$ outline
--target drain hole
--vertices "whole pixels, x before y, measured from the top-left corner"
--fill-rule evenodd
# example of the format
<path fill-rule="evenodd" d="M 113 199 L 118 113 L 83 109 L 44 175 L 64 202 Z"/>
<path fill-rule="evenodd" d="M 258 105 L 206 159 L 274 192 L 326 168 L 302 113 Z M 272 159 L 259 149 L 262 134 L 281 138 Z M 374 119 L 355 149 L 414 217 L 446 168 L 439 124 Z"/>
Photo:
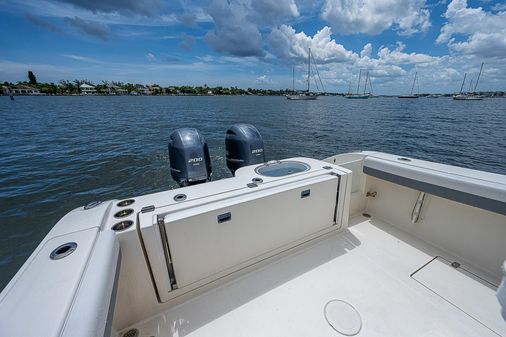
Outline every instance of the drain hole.
<path fill-rule="evenodd" d="M 71 254 L 75 251 L 77 247 L 77 243 L 73 242 L 69 242 L 59 246 L 51 252 L 50 257 L 53 260 L 58 260 L 63 258 Z"/>
<path fill-rule="evenodd" d="M 120 207 L 125 207 L 130 205 L 134 203 L 136 201 L 133 199 L 129 199 L 125 200 L 118 202 L 117 206 Z"/>
<path fill-rule="evenodd" d="M 396 159 L 400 160 L 398 161 L 411 162 L 411 159 L 403 157 L 400 157 Z"/>
<path fill-rule="evenodd" d="M 137 329 L 131 329 L 129 330 L 122 335 L 122 337 L 138 337 L 139 333 L 139 330 Z"/>
<path fill-rule="evenodd" d="M 127 220 L 114 224 L 116 225 L 112 226 L 112 230 L 117 231 L 122 231 L 132 226 L 133 225 L 133 221 Z"/>
<path fill-rule="evenodd" d="M 363 216 L 367 218 L 371 218 L 371 215 L 368 213 L 362 213 Z"/>
<path fill-rule="evenodd" d="M 186 200 L 187 196 L 184 194 L 178 194 L 176 195 L 175 195 L 173 199 L 174 199 L 174 201 L 180 202 Z"/>
<path fill-rule="evenodd" d="M 126 210 L 117 211 L 119 212 L 115 213 L 114 217 L 118 218 L 122 218 L 127 216 L 133 213 L 135 211 L 132 209 L 124 209 Z"/>

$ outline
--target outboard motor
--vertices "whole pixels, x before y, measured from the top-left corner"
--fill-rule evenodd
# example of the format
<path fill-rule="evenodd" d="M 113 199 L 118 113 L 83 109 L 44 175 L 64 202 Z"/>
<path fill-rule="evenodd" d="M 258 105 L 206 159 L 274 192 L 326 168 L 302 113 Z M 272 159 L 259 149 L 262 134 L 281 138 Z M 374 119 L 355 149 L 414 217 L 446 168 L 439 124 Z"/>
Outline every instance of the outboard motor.
<path fill-rule="evenodd" d="M 227 130 L 225 143 L 226 149 L 226 158 L 227 166 L 234 175 L 235 171 L 241 167 L 265 162 L 264 144 L 261 136 L 258 130 L 251 124 L 235 124 Z"/>
<path fill-rule="evenodd" d="M 193 128 L 180 128 L 171 133 L 168 147 L 169 151 L 170 167 L 172 178 L 182 187 L 206 182 L 210 180 L 212 171 L 209 152 L 207 144 L 199 131 Z"/>

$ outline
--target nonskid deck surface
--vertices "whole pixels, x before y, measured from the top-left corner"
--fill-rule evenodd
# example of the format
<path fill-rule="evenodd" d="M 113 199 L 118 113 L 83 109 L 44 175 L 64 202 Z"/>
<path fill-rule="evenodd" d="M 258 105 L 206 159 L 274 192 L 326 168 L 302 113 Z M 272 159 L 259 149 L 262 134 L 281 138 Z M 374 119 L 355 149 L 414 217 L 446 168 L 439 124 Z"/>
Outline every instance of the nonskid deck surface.
<path fill-rule="evenodd" d="M 441 263 L 436 256 L 445 256 L 436 249 L 380 220 L 358 217 L 351 220 L 353 225 L 347 230 L 333 235 L 311 246 L 207 292 L 145 321 L 119 332 L 119 337 L 131 328 L 139 329 L 139 336 L 167 337 L 172 336 L 229 336 L 233 337 L 250 336 L 341 336 L 327 322 L 324 313 L 325 304 L 334 299 L 346 301 L 360 313 L 361 327 L 357 336 L 506 336 L 506 323 L 501 319 L 499 305 L 495 299 L 494 286 Z M 335 317 L 337 328 L 350 329 L 357 328 L 356 323 Z M 476 293 L 479 299 L 471 298 Z"/>

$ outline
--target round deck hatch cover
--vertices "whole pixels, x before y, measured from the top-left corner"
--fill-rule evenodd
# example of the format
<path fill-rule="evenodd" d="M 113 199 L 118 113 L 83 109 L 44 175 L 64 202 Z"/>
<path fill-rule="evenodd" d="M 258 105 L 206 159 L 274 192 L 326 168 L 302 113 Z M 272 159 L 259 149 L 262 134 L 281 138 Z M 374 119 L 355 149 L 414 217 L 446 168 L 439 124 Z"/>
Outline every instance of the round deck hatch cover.
<path fill-rule="evenodd" d="M 274 177 L 281 177 L 297 173 L 308 171 L 311 167 L 307 164 L 302 162 L 296 161 L 278 161 L 274 162 L 269 162 L 262 165 L 256 168 L 255 172 L 263 176 Z"/>
<path fill-rule="evenodd" d="M 359 333 L 362 327 L 362 322 L 361 317 L 358 311 L 349 303 L 345 301 L 335 299 L 327 302 L 324 308 L 324 312 L 325 318 L 328 323 L 334 330 L 343 335 L 349 336 L 353 336 Z"/>

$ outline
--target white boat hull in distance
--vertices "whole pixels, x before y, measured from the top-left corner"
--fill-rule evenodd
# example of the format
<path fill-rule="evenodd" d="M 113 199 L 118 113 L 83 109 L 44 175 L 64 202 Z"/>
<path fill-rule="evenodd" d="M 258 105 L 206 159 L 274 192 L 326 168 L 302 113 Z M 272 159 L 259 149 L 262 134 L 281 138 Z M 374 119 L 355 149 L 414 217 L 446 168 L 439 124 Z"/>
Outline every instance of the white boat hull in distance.
<path fill-rule="evenodd" d="M 292 94 L 286 95 L 286 98 L 289 100 L 316 100 L 318 96 L 318 95 L 310 93 L 311 94 L 304 93 L 300 93 L 302 94 Z"/>
<path fill-rule="evenodd" d="M 482 100 L 483 98 L 481 96 L 477 95 L 454 95 L 453 98 L 455 100 Z"/>
<path fill-rule="evenodd" d="M 352 94 L 348 95 L 343 96 L 348 99 L 367 99 L 371 96 L 370 95 Z"/>

